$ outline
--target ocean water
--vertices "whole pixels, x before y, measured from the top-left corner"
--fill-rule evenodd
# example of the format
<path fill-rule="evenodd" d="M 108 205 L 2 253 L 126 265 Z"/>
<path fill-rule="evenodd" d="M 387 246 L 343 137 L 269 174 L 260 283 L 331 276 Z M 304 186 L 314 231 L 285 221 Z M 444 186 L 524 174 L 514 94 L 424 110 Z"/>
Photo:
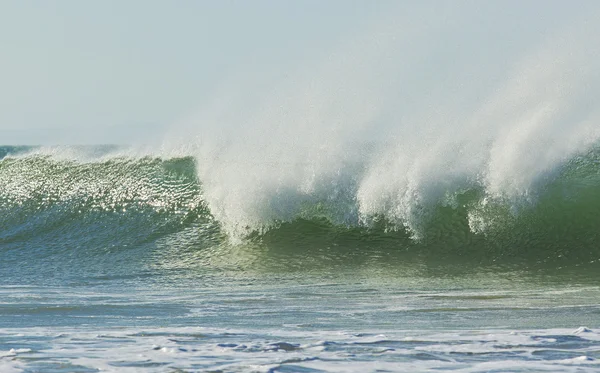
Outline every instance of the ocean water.
<path fill-rule="evenodd" d="M 315 49 L 307 42 L 289 67 L 276 49 L 244 47 L 253 56 L 224 68 L 233 70 L 190 116 L 169 124 L 164 133 L 150 133 L 128 146 L 0 146 L 0 372 L 300 372 L 600 372 L 600 8 L 597 1 L 561 2 L 435 2 L 377 4 L 391 8 L 339 35 L 340 42 L 329 50 L 327 34 Z M 298 46 L 282 37 L 273 48 Z M 205 48 L 173 41 L 172 46 Z M 26 103 L 27 110 L 37 110 L 35 103 Z M 165 62 L 177 58 L 166 52 Z"/>
<path fill-rule="evenodd" d="M 0 372 L 296 372 L 443 371 L 474 372 L 579 372 L 600 370 L 600 149 L 594 143 L 567 153 L 532 179 L 526 193 L 517 194 L 502 181 L 502 193 L 476 168 L 481 177 L 465 174 L 463 179 L 445 180 L 443 194 L 429 184 L 412 190 L 390 182 L 390 173 L 379 174 L 391 186 L 389 191 L 373 185 L 372 173 L 382 159 L 382 147 L 368 143 L 356 148 L 362 157 L 344 160 L 346 166 L 317 175 L 315 185 L 298 185 L 277 168 L 294 168 L 296 176 L 308 162 L 293 163 L 288 159 L 264 167 L 280 176 L 276 182 L 260 173 L 261 180 L 243 172 L 224 189 L 216 182 L 240 169 L 239 162 L 212 157 L 221 167 L 216 174 L 209 174 L 196 148 L 173 153 L 107 146 L 85 147 L 0 147 Z M 369 188 L 374 188 L 382 200 L 374 201 Z M 399 191 L 413 195 L 411 205 Z"/>

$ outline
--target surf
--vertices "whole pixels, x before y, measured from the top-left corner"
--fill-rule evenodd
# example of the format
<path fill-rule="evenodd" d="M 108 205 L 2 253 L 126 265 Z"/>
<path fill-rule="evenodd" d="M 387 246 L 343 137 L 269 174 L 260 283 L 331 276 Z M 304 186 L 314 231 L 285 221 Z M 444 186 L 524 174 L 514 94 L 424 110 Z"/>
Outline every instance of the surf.
<path fill-rule="evenodd" d="M 600 173 L 597 166 L 600 162 L 600 147 L 596 146 L 571 158 L 554 171 L 552 179 L 538 186 L 529 196 L 535 196 L 516 205 L 514 200 L 491 197 L 483 184 L 449 185 L 440 199 L 419 215 L 418 233 L 398 219 L 393 210 L 381 209 L 366 215 L 361 206 L 359 177 L 365 174 L 364 167 L 349 165 L 345 172 L 356 172 L 334 181 L 338 184 L 298 196 L 297 191 L 287 191 L 260 208 L 271 218 L 255 226 L 246 226 L 241 234 L 232 235 L 228 229 L 228 221 L 220 221 L 205 196 L 205 185 L 197 171 L 199 160 L 191 156 L 168 157 L 129 155 L 121 150 L 84 149 L 85 156 L 76 157 L 71 148 L 67 155 L 63 149 L 10 149 L 0 163 L 0 221 L 2 250 L 10 261 L 10 253 L 29 254 L 60 261 L 67 256 L 93 267 L 100 256 L 110 263 L 125 256 L 135 262 L 157 250 L 176 253 L 173 261 L 188 259 L 208 263 L 220 263 L 242 260 L 245 255 L 264 262 L 296 258 L 299 266 L 323 255 L 343 261 L 358 257 L 395 257 L 396 264 L 414 257 L 442 260 L 494 262 L 525 261 L 529 263 L 574 264 L 594 263 L 599 259 L 597 226 L 600 222 Z M 99 152 L 103 155 L 96 158 L 88 156 Z"/>

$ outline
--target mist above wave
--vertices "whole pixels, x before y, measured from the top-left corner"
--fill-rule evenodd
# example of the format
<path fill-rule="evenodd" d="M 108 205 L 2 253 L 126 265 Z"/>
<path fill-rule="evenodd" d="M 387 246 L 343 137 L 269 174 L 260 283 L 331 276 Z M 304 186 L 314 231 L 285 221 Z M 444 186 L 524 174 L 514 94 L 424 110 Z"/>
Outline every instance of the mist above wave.
<path fill-rule="evenodd" d="M 538 19 L 530 20 L 516 8 L 490 4 L 462 4 L 426 4 L 408 9 L 392 9 L 387 18 L 374 20 L 372 27 L 324 57 L 315 56 L 312 63 L 290 69 L 279 79 L 253 78 L 251 71 L 227 82 L 201 110 L 175 127 L 165 142 L 164 150 L 185 146 L 196 156 L 198 176 L 210 211 L 232 236 L 241 236 L 276 222 L 293 220 L 309 205 L 329 205 L 337 223 L 354 225 L 368 222 L 373 216 L 382 216 L 419 237 L 435 206 L 458 204 L 456 196 L 467 190 L 483 190 L 477 202 L 483 207 L 498 200 L 516 211 L 535 202 L 541 192 L 568 160 L 591 149 L 600 137 L 600 94 L 600 10 L 596 3 L 587 3 L 577 12 L 557 4 L 537 9 Z M 479 215 L 471 220 L 479 227 L 489 224 Z"/>

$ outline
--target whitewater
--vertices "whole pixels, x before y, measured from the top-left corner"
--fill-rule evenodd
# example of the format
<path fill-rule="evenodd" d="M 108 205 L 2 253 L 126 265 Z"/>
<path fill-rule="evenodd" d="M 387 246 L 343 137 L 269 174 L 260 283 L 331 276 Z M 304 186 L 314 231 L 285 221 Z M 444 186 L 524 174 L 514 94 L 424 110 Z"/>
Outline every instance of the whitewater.
<path fill-rule="evenodd" d="M 370 371 L 547 372 L 600 371 L 600 102 L 600 9 L 592 1 L 575 10 L 552 3 L 539 11 L 539 19 L 525 19 L 515 8 L 492 4 L 429 4 L 390 11 L 321 56 L 312 56 L 278 72 L 233 74 L 199 108 L 156 135 L 155 143 L 87 146 L 0 146 L 0 372 L 366 372 Z"/>

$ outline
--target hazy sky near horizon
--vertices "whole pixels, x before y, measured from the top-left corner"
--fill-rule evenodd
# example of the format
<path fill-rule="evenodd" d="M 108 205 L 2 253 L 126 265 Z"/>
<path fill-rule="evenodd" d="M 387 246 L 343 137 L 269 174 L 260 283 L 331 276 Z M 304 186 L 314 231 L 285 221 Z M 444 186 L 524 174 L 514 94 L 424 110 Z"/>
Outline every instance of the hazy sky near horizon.
<path fill-rule="evenodd" d="M 124 143 L 143 141 L 182 119 L 204 104 L 222 84 L 240 76 L 251 76 L 275 79 L 304 64 L 316 63 L 346 41 L 357 38 L 380 19 L 388 20 L 422 6 L 424 2 L 368 1 L 197 1 L 193 0 L 165 1 L 132 0 L 124 1 L 27 1 L 7 0 L 0 3 L 0 144 L 65 144 Z M 453 15 L 438 17 L 443 22 L 461 22 L 464 35 L 481 33 L 481 11 L 489 17 L 497 13 L 500 26 L 496 27 L 496 37 L 506 28 L 507 43 L 519 44 L 519 32 L 526 39 L 541 36 L 556 24 L 573 17 L 592 2 L 570 5 L 566 2 L 548 2 L 540 9 L 541 2 L 438 2 L 427 3 L 431 9 L 452 10 Z M 496 53 L 490 42 L 490 54 Z"/>
<path fill-rule="evenodd" d="M 259 73 L 272 70 L 311 55 L 325 51 L 367 20 L 383 11 L 389 3 L 326 1 L 281 2 L 277 1 L 150 1 L 146 0 L 110 1 L 0 1 L 0 144 L 127 142 L 166 126 L 193 111 L 220 83 L 232 74 Z"/>

